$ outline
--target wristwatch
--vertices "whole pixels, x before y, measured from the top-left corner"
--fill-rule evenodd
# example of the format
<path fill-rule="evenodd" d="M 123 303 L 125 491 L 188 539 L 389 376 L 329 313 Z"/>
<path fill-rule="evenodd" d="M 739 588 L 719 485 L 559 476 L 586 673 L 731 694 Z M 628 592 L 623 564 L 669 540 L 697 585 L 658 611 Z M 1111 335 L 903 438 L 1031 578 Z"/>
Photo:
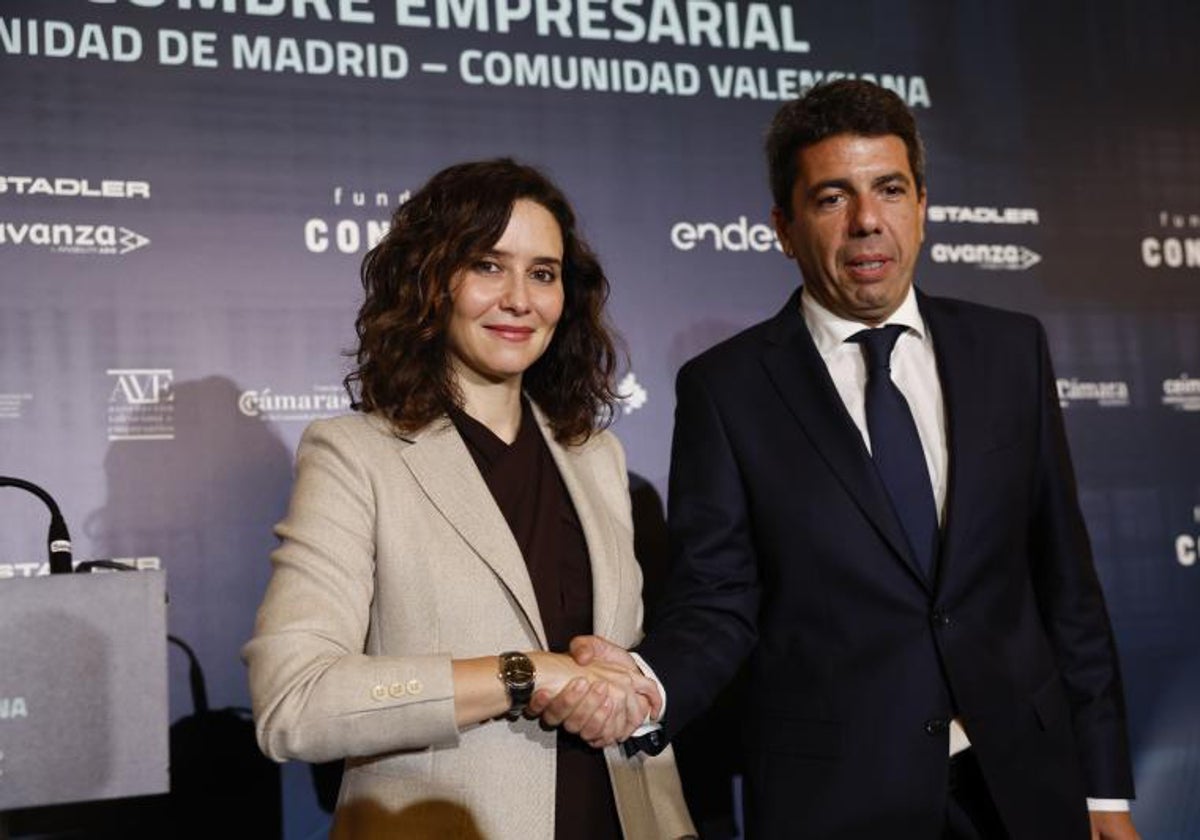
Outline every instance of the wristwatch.
<path fill-rule="evenodd" d="M 507 714 L 511 719 L 518 717 L 531 700 L 535 685 L 536 669 L 531 659 L 525 654 L 513 651 L 499 654 L 499 670 L 498 677 L 503 683 L 509 698 L 510 706 Z"/>

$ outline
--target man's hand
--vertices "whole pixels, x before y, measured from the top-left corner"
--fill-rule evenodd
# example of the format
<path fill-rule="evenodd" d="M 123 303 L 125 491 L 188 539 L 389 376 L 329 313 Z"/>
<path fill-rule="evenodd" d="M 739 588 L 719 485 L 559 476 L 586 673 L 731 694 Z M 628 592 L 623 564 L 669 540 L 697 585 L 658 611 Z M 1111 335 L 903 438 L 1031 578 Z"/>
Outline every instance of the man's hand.
<path fill-rule="evenodd" d="M 577 733 L 592 747 L 603 747 L 626 739 L 643 723 L 647 716 L 662 707 L 655 683 L 643 675 L 632 658 L 625 650 L 598 636 L 586 636 L 571 640 L 571 652 L 580 673 L 558 691 L 551 685 L 537 689 L 527 710 L 551 726 L 561 726 L 568 731 Z"/>
<path fill-rule="evenodd" d="M 1139 835 L 1133 823 L 1130 812 L 1125 811 L 1089 811 L 1091 826 L 1091 840 L 1139 840 Z"/>

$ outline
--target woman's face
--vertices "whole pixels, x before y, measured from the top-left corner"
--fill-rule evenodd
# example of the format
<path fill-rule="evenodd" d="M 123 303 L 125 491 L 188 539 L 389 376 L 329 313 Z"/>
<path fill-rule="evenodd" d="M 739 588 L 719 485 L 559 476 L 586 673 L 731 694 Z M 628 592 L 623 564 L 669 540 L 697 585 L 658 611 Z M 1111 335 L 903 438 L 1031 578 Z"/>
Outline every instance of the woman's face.
<path fill-rule="evenodd" d="M 519 387 L 522 374 L 547 350 L 565 304 L 562 274 L 563 243 L 561 230 L 554 216 L 541 205 L 525 198 L 515 201 L 507 227 L 491 250 L 454 275 L 450 285 L 453 306 L 448 332 L 451 365 L 461 385 L 513 382 Z"/>

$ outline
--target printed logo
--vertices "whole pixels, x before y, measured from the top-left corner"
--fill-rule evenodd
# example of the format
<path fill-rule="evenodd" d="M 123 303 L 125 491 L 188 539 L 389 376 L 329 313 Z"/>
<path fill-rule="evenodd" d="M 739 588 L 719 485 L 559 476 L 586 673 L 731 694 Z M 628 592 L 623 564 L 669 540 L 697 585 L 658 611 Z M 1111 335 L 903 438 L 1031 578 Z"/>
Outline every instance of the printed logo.
<path fill-rule="evenodd" d="M 1165 379 L 1162 384 L 1162 404 L 1182 411 L 1200 411 L 1200 379 L 1192 379 L 1187 373 L 1183 373 L 1177 378 Z"/>
<path fill-rule="evenodd" d="M 274 421 L 305 421 L 334 416 L 350 410 L 352 400 L 342 387 L 334 385 L 314 385 L 310 393 L 274 393 L 270 388 L 243 391 L 239 396 L 237 403 L 239 412 L 245 416 Z"/>
<path fill-rule="evenodd" d="M 83 224 L 82 223 L 40 222 L 0 222 L 0 245 L 29 246 L 43 247 L 54 253 L 85 255 L 123 255 L 151 244 L 149 238 L 125 227 L 108 224 Z"/>
<path fill-rule="evenodd" d="M 0 421 L 21 419 L 26 406 L 32 399 L 32 395 L 28 393 L 0 393 Z"/>
<path fill-rule="evenodd" d="M 364 214 L 372 214 L 371 218 L 351 218 L 311 217 L 304 222 L 303 239 L 306 250 L 311 253 L 335 252 L 345 254 L 358 254 L 373 248 L 389 230 L 391 212 L 411 198 L 411 191 L 407 190 L 400 193 L 351 189 L 336 185 L 332 191 L 332 205 L 343 213 L 353 212 L 357 207 Z"/>
<path fill-rule="evenodd" d="M 1141 255 L 1143 264 L 1149 268 L 1200 268 L 1200 213 L 1182 213 L 1162 210 L 1158 214 L 1157 219 L 1160 230 L 1155 234 L 1144 237 L 1141 241 Z"/>
<path fill-rule="evenodd" d="M 1103 407 L 1124 407 L 1130 404 L 1129 386 L 1123 381 L 1086 381 L 1075 378 L 1057 378 L 1057 388 L 1060 404 L 1064 408 L 1077 404 L 1091 404 Z"/>
<path fill-rule="evenodd" d="M 983 269 L 1026 270 L 1041 262 L 1041 256 L 1026 246 L 1013 244 L 964 244 L 934 243 L 930 249 L 931 259 L 936 263 L 969 265 Z"/>
<path fill-rule="evenodd" d="M 71 197 L 89 198 L 150 199 L 150 185 L 149 181 L 133 180 L 105 179 L 97 181 L 67 177 L 53 177 L 14 175 L 0 175 L 0 195 Z"/>
<path fill-rule="evenodd" d="M 133 369 L 108 369 L 107 375 L 115 378 L 108 402 L 108 441 L 174 440 L 174 407 L 173 374 L 172 369 L 137 368 Z"/>
<path fill-rule="evenodd" d="M 28 717 L 27 703 L 24 697 L 17 696 L 15 697 L 0 697 L 0 720 L 8 720 Z M 2 758 L 2 753 L 0 753 L 0 758 Z"/>
<path fill-rule="evenodd" d="M 28 578 L 48 576 L 50 572 L 48 560 L 5 563 L 0 563 L 0 581 L 18 578 Z M 144 556 L 142 557 L 115 557 L 106 559 L 128 566 L 138 571 L 147 570 L 162 570 L 161 558 L 154 556 Z M 77 558 L 73 558 L 73 566 L 77 567 L 85 561 Z M 106 571 L 102 568 L 97 568 L 92 571 L 97 574 Z"/>
<path fill-rule="evenodd" d="M 648 393 L 638 382 L 635 374 L 631 371 L 625 375 L 619 383 L 616 389 L 623 414 L 628 415 L 641 408 L 645 405 L 648 399 Z"/>
<path fill-rule="evenodd" d="M 690 251 L 699 246 L 708 245 L 717 251 L 744 252 L 748 251 L 765 252 L 772 250 L 782 251 L 775 232 L 771 226 L 764 223 L 750 224 L 746 216 L 742 215 L 735 220 L 724 224 L 716 222 L 677 222 L 670 228 L 670 242 L 679 251 Z"/>
<path fill-rule="evenodd" d="M 1039 212 L 1033 208 L 1008 207 L 1004 208 L 986 207 L 966 207 L 942 205 L 929 205 L 927 209 L 927 220 L 934 223 L 997 224 L 1008 225 L 1039 225 Z"/>

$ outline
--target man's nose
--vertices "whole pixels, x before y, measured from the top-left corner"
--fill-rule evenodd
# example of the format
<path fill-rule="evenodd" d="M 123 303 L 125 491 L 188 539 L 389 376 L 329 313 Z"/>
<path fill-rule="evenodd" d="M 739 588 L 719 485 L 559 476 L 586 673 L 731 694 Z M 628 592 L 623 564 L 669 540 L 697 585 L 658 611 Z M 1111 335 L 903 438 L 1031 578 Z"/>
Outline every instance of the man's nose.
<path fill-rule="evenodd" d="M 871 195 L 857 197 L 852 203 L 850 216 L 851 234 L 858 236 L 864 236 L 880 232 L 880 217 L 878 201 Z"/>

